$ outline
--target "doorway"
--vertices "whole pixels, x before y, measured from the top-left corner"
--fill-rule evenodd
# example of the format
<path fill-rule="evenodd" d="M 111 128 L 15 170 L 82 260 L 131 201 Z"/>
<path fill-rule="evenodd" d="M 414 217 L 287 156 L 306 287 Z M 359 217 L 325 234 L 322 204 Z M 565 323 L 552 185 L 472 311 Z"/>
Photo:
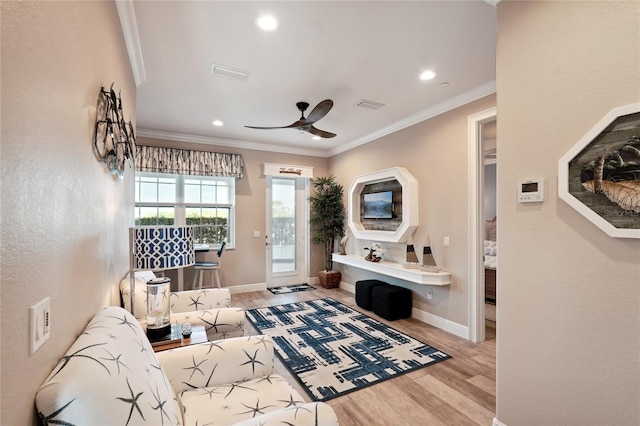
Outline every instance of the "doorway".
<path fill-rule="evenodd" d="M 307 222 L 308 210 L 306 201 L 307 197 L 307 185 L 308 179 L 302 178 L 267 176 L 266 208 L 266 282 L 268 288 L 305 283 L 308 276 L 308 235 Z"/>
<path fill-rule="evenodd" d="M 497 228 L 497 166 L 498 156 L 496 140 L 496 120 L 486 122 L 482 126 L 481 132 L 483 159 L 484 163 L 483 170 L 483 210 L 482 214 L 484 239 L 483 244 L 484 283 L 485 317 L 485 340 L 495 340 L 497 329 L 496 315 L 497 311 L 497 299 L 496 295 L 497 285 L 497 257 L 498 253 Z"/>
<path fill-rule="evenodd" d="M 483 258 L 484 248 L 484 175 L 483 128 L 487 123 L 496 122 L 497 114 L 497 108 L 493 108 L 468 116 L 468 159 L 469 179 L 468 183 L 469 199 L 469 246 L 470 250 L 469 263 L 469 340 L 478 343 L 485 340 L 485 302 L 484 263 Z"/>

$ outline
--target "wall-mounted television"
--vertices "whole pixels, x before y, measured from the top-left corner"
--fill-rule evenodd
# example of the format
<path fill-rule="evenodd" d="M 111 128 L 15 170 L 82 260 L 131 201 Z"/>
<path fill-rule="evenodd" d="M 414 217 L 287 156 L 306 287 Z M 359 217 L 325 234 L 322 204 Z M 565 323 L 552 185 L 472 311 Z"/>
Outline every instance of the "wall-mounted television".
<path fill-rule="evenodd" d="M 392 201 L 393 191 L 385 191 L 383 192 L 363 193 L 363 219 L 389 219 L 393 218 L 393 203 Z"/>

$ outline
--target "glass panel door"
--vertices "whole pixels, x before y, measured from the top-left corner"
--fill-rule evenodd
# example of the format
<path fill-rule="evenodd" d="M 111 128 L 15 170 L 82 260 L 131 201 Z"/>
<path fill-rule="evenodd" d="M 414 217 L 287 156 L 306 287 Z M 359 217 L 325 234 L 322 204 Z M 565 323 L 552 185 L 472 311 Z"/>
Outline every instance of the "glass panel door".
<path fill-rule="evenodd" d="M 267 282 L 268 287 L 306 283 L 307 272 L 306 261 L 306 226 L 305 179 L 291 178 L 269 177 L 267 188 Z"/>

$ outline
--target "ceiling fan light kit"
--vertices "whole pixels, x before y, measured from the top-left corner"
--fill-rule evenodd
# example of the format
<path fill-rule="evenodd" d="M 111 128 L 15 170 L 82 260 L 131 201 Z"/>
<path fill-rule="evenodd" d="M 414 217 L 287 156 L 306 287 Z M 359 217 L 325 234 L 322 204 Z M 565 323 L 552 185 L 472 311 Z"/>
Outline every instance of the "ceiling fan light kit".
<path fill-rule="evenodd" d="M 309 114 L 305 119 L 304 115 L 305 111 L 309 108 L 309 103 L 302 101 L 296 103 L 297 108 L 301 113 L 300 119 L 293 123 L 287 126 L 268 127 L 254 126 L 244 126 L 253 129 L 286 129 L 288 128 L 310 133 L 321 138 L 332 138 L 336 136 L 336 134 L 316 128 L 313 124 L 326 116 L 333 106 L 333 102 L 331 99 L 327 99 L 320 102 Z"/>

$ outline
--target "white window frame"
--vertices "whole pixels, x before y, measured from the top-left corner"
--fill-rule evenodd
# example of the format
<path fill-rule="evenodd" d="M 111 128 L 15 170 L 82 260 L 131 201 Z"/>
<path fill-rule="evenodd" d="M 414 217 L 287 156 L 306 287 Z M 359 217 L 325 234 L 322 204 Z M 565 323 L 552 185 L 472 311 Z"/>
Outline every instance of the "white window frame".
<path fill-rule="evenodd" d="M 186 212 L 187 208 L 229 208 L 229 216 L 227 226 L 227 239 L 226 249 L 235 249 L 235 178 L 202 176 L 197 176 L 151 172 L 136 172 L 136 178 L 143 177 L 167 177 L 175 178 L 176 192 L 175 203 L 169 202 L 140 202 L 134 199 L 134 204 L 136 209 L 140 207 L 161 207 L 174 209 L 174 225 L 179 226 L 186 226 Z M 185 179 L 220 180 L 222 179 L 227 181 L 229 185 L 229 199 L 230 203 L 185 203 Z M 135 184 L 138 191 L 139 180 L 137 178 Z"/>

